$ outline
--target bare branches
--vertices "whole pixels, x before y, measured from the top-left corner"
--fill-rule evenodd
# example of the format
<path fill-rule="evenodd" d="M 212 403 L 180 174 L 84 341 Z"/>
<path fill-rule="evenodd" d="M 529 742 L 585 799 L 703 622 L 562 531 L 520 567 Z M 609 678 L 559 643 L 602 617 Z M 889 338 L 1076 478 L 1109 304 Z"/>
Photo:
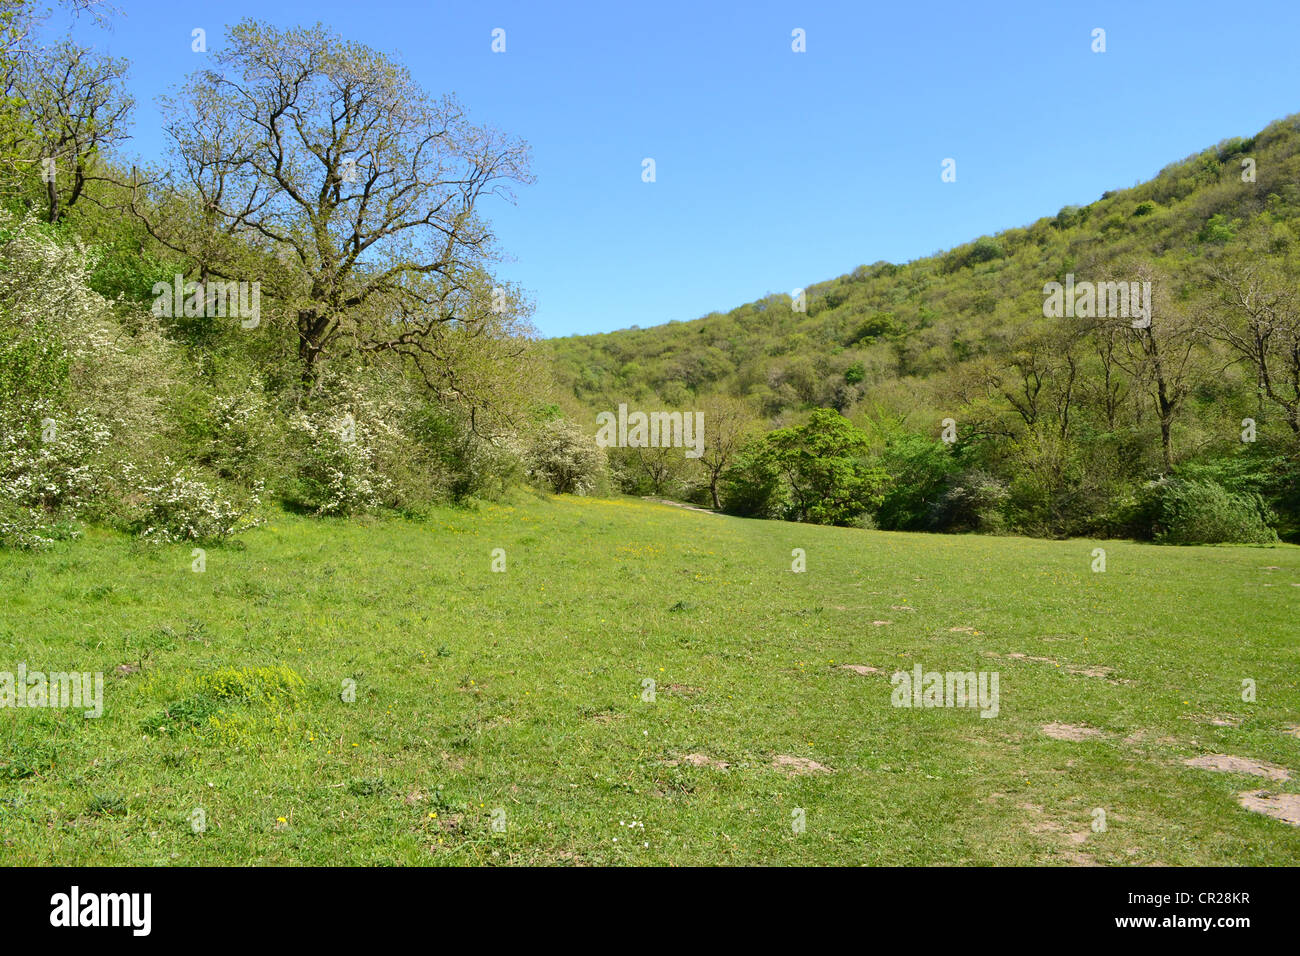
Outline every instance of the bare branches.
<path fill-rule="evenodd" d="M 220 235 L 264 249 L 285 267 L 261 276 L 265 290 L 296 312 L 303 379 L 311 381 L 318 358 L 337 347 L 406 357 L 431 389 L 463 396 L 463 375 L 455 367 L 465 343 L 514 338 L 526 330 L 518 295 L 499 295 L 486 270 L 496 257 L 492 232 L 479 213 L 479 201 L 488 194 L 512 198 L 511 184 L 530 181 L 527 145 L 470 122 L 454 98 L 430 98 L 401 65 L 364 46 L 342 40 L 321 26 L 283 30 L 246 20 L 233 28 L 215 69 L 197 72 L 165 106 L 175 159 L 173 190 L 192 197 Z M 188 237 L 171 222 L 140 211 L 149 232 L 170 248 L 182 249 L 215 271 L 229 268 L 220 257 L 220 245 Z"/>
<path fill-rule="evenodd" d="M 1248 253 L 1212 262 L 1207 271 L 1211 285 L 1217 297 L 1216 307 L 1207 310 L 1205 314 L 1207 334 L 1224 344 L 1255 373 L 1260 393 L 1281 410 L 1293 434 L 1300 440 L 1300 295 L 1296 290 L 1296 279 L 1285 272 L 1273 259 Z"/>
<path fill-rule="evenodd" d="M 102 56 L 67 40 L 24 59 L 14 76 L 14 92 L 24 100 L 31 128 L 24 142 L 32 163 L 42 163 L 47 222 L 60 222 L 84 194 L 88 182 L 99 179 L 104 153 L 127 139 L 126 130 L 134 103 L 124 87 L 128 61 Z"/>

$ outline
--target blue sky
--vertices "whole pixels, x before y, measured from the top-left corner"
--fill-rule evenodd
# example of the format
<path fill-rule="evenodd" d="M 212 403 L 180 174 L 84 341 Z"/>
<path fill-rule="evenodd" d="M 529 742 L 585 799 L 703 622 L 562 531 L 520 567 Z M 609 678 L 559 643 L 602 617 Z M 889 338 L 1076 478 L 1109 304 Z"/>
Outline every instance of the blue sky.
<path fill-rule="evenodd" d="M 540 332 L 553 336 L 685 320 L 830 278 L 876 260 L 905 261 L 1131 186 L 1192 152 L 1300 110 L 1300 2 L 1265 0 L 1239 5 L 1193 0 L 875 3 L 761 2 L 400 2 L 396 0 L 197 0 L 115 0 L 122 13 L 106 31 L 79 24 L 77 37 L 132 61 L 131 86 L 139 104 L 130 154 L 156 160 L 164 149 L 155 99 L 203 62 L 191 49 L 191 29 L 207 29 L 209 50 L 220 49 L 224 27 L 248 15 L 284 26 L 322 21 L 346 37 L 400 56 L 428 91 L 456 93 L 474 118 L 530 141 L 537 184 L 520 189 L 516 207 L 495 201 L 487 210 L 509 260 L 499 272 L 532 292 Z M 791 52 L 791 30 L 805 30 L 807 53 Z M 506 53 L 491 52 L 492 29 L 506 30 Z M 956 159 L 957 182 L 941 182 L 941 162 Z M 1106 29 L 1106 53 L 1092 53 L 1092 30 Z M 644 157 L 656 160 L 657 182 L 641 181 Z"/>

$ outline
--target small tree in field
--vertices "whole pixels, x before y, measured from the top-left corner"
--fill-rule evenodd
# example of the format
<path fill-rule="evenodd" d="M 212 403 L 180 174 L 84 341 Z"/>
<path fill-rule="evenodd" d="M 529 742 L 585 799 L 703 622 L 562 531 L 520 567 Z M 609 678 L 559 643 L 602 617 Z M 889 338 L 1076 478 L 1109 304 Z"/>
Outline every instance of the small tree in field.
<path fill-rule="evenodd" d="M 888 475 L 865 460 L 869 447 L 868 436 L 838 413 L 829 409 L 816 409 L 804 425 L 785 428 L 771 433 L 764 439 L 763 457 L 776 468 L 789 488 L 796 520 L 821 524 L 846 525 L 881 502 Z"/>

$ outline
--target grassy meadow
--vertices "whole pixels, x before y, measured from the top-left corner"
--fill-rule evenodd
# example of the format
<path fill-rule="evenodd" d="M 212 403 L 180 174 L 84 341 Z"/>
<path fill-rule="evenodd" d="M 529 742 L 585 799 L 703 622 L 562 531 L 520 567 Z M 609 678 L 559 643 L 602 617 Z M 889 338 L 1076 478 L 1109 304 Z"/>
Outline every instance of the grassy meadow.
<path fill-rule="evenodd" d="M 209 548 L 197 574 L 189 546 L 150 546 L 102 529 L 37 555 L 0 551 L 0 669 L 103 671 L 103 718 L 62 710 L 0 709 L 0 860 L 9 864 L 277 865 L 650 864 L 1300 864 L 1300 828 L 1240 806 L 1242 792 L 1300 793 L 1300 548 L 1176 548 L 1124 543 L 888 533 L 722 517 L 635 499 L 538 498 L 521 494 L 513 503 L 439 512 L 427 520 L 330 521 L 281 515 L 229 545 Z M 984 720 L 976 709 L 891 707 L 890 672 L 923 669 L 999 672 L 1000 713 Z M 1202 754 L 1227 754 L 1290 770 L 1288 781 L 1185 765 Z M 1094 547 L 1106 549 L 1106 572 L 1092 571 Z M 794 548 L 806 552 L 806 572 L 792 573 Z M 1242 680 L 1254 680 L 1258 699 L 1242 701 Z M 505 572 L 492 571 L 496 548 L 504 549 Z"/>

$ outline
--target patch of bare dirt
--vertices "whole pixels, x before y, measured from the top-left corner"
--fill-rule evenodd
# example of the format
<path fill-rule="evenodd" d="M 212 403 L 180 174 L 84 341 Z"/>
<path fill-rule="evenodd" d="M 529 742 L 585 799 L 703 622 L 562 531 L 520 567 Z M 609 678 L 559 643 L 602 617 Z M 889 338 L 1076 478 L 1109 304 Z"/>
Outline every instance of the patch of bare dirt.
<path fill-rule="evenodd" d="M 1185 765 L 1213 771 L 1239 773 L 1258 776 L 1277 781 L 1287 781 L 1290 777 L 1289 771 L 1283 767 L 1252 759 L 1223 754 L 1207 754 L 1184 761 Z"/>
<path fill-rule="evenodd" d="M 883 626 L 891 625 L 895 622 L 884 620 L 874 620 L 870 623 L 874 626 L 878 627 Z"/>
<path fill-rule="evenodd" d="M 1286 733 L 1296 738 L 1300 738 L 1300 724 L 1286 724 L 1283 729 Z"/>
<path fill-rule="evenodd" d="M 914 612 L 915 608 L 909 606 L 901 605 L 892 605 L 891 610 L 899 611 Z"/>
<path fill-rule="evenodd" d="M 1081 741 L 1102 736 L 1102 732 L 1097 729 L 1084 726 L 1059 723 L 1049 723 L 1040 728 L 1043 733 L 1055 739 L 1071 741 Z"/>
<path fill-rule="evenodd" d="M 839 669 L 844 669 L 863 676 L 874 674 L 884 674 L 885 671 L 871 666 L 855 664 L 842 664 Z"/>
<path fill-rule="evenodd" d="M 772 768 L 792 776 L 817 773 L 830 773 L 835 771 L 828 767 L 810 759 L 791 755 L 775 755 L 772 764 Z"/>
<path fill-rule="evenodd" d="M 1148 742 L 1149 731 L 1144 729 L 1137 729 L 1124 738 L 1124 743 L 1131 745 L 1136 745 L 1144 742 Z M 1155 738 L 1150 739 L 1149 742 L 1156 745 L 1165 746 L 1171 745 L 1176 742 L 1174 738 L 1169 736 L 1160 736 Z"/>
<path fill-rule="evenodd" d="M 1238 718 L 1210 715 L 1189 715 L 1184 719 L 1189 719 L 1219 727 L 1238 727 L 1242 721 Z"/>
<path fill-rule="evenodd" d="M 1030 803 L 1021 803 L 1018 808 L 1034 815 L 1027 827 L 1034 834 L 1060 836 L 1064 831 L 1064 827 L 1058 822 L 1044 815 L 1044 810 L 1042 806 Z M 1099 865 L 1090 855 L 1075 848 L 1080 847 L 1088 841 L 1089 831 L 1065 833 L 1065 840 L 1071 846 L 1060 855 L 1069 865 L 1087 866 Z"/>
<path fill-rule="evenodd" d="M 1063 665 L 1058 661 L 1052 658 L 1029 655 L 1018 652 L 1005 654 L 1005 658 L 1015 660 L 1025 660 L 1051 664 L 1055 667 L 1062 668 L 1068 673 L 1074 675 L 1105 679 L 1110 683 L 1117 685 L 1131 683 L 1131 681 L 1112 678 L 1113 669 L 1107 666 L 1097 665 L 1084 666 L 1076 665 Z M 985 656 L 996 657 L 1002 656 L 995 653 L 986 653 Z"/>
<path fill-rule="evenodd" d="M 685 696 L 692 696 L 702 692 L 702 688 L 696 686 L 677 684 L 669 684 L 664 689 L 667 693 L 678 694 Z"/>
<path fill-rule="evenodd" d="M 1103 666 L 1098 666 L 1080 667 L 1067 665 L 1067 671 L 1072 674 L 1098 678 L 1107 678 L 1114 672 L 1111 668 Z"/>
<path fill-rule="evenodd" d="M 466 758 L 456 755 L 452 755 L 446 752 L 441 752 L 441 758 L 452 771 L 458 772 L 464 768 L 466 764 Z"/>
<path fill-rule="evenodd" d="M 1248 810 L 1264 814 L 1294 826 L 1300 826 L 1300 794 L 1282 793 L 1272 793 L 1262 790 L 1239 793 L 1239 803 Z"/>
<path fill-rule="evenodd" d="M 687 765 L 697 767 L 708 767 L 718 770 L 727 770 L 731 764 L 724 761 L 714 759 L 703 753 L 697 753 L 686 754 L 679 759 L 668 760 L 664 762 L 666 766 L 672 766 Z"/>
<path fill-rule="evenodd" d="M 948 629 L 949 633 L 966 633 L 976 635 L 981 634 L 978 630 L 971 626 L 956 626 Z"/>

